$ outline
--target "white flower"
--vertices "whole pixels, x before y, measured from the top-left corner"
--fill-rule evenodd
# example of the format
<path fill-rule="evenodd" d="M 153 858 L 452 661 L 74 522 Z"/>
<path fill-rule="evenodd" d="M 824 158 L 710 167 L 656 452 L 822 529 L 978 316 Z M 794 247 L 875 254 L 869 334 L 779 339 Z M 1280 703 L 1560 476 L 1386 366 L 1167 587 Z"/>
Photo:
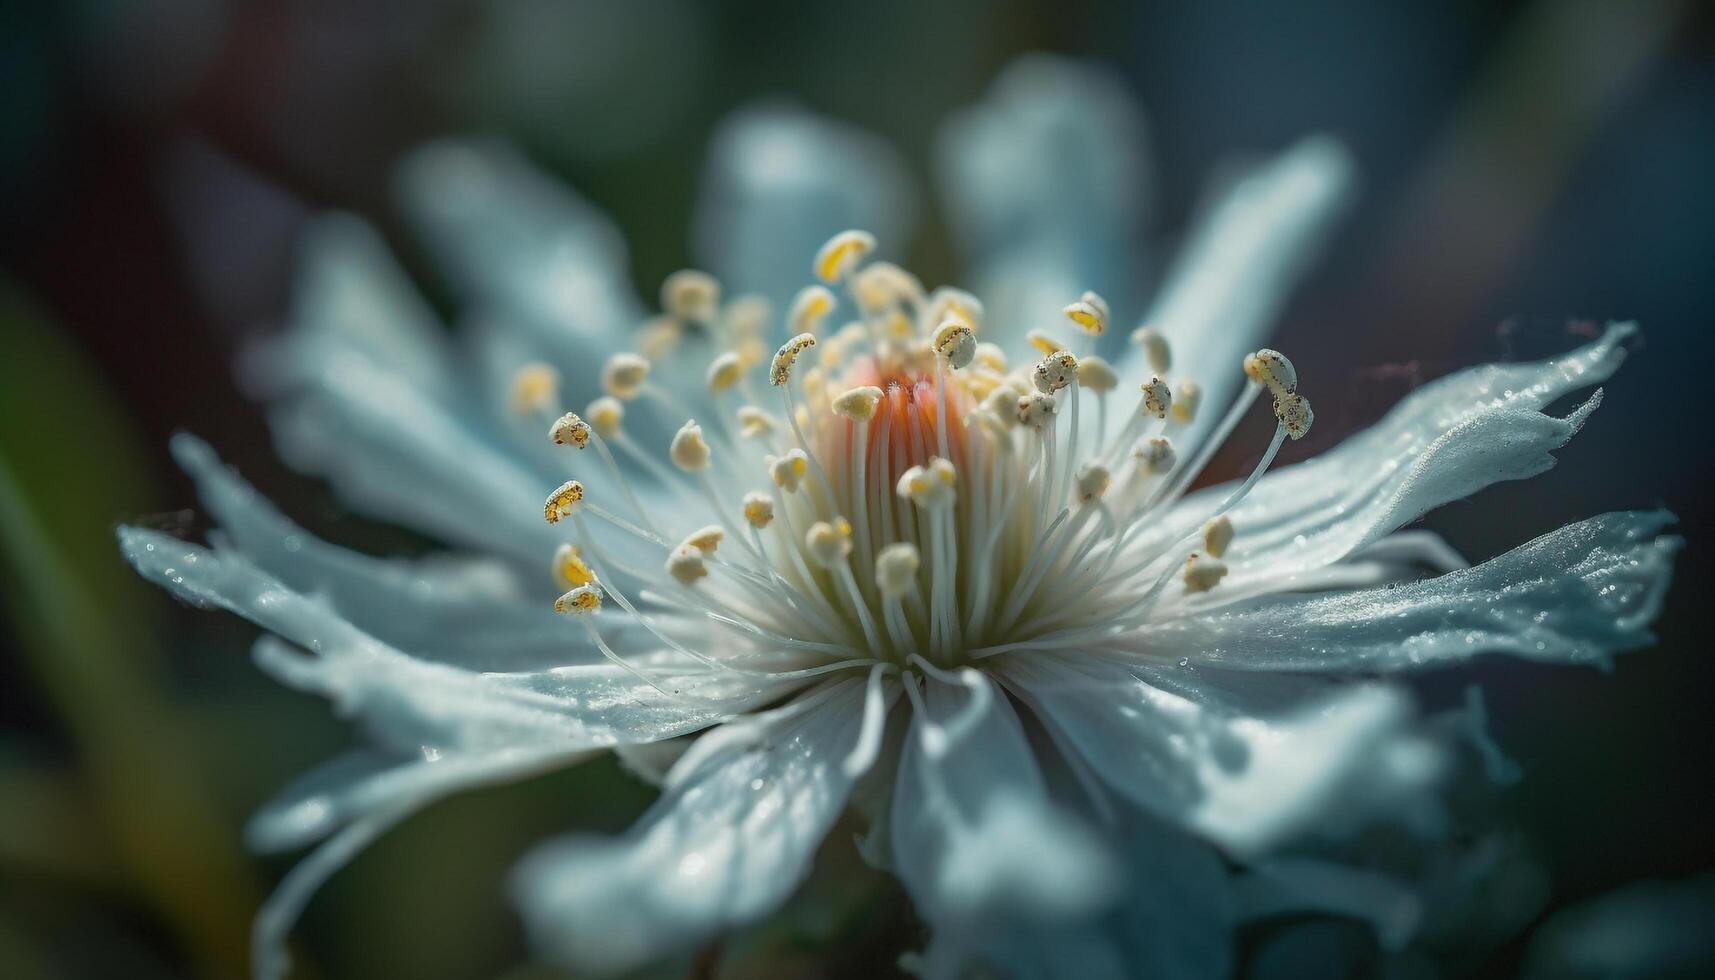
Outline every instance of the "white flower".
<path fill-rule="evenodd" d="M 1307 141 L 1251 172 L 1208 214 L 1146 317 L 1127 293 L 1138 165 L 1135 118 L 1103 75 L 1040 59 L 1013 70 L 943 145 L 957 229 L 1000 295 L 856 286 L 905 206 L 890 160 L 854 171 L 851 160 L 882 152 L 850 133 L 798 115 L 750 115 L 720 137 L 701 236 L 730 274 L 675 276 L 649 359 L 616 346 L 624 328 L 647 318 L 624 282 L 618 239 L 598 214 L 500 148 L 455 143 L 424 148 L 404 168 L 404 196 L 429 242 L 478 310 L 469 356 L 456 356 L 371 232 L 351 217 L 326 218 L 311 243 L 292 330 L 246 364 L 291 463 L 327 476 L 356 509 L 420 528 L 481 556 L 415 563 L 369 558 L 320 541 L 290 523 L 188 436 L 173 445 L 222 530 L 210 549 L 129 527 L 120 541 L 139 570 L 189 600 L 238 612 L 280 637 L 258 643 L 257 663 L 288 684 L 326 695 L 377 742 L 306 777 L 255 818 L 250 839 L 270 851 L 323 842 L 276 893 L 258 924 L 258 973 L 283 972 L 283 935 L 312 890 L 372 838 L 433 799 L 615 750 L 643 771 L 666 760 L 661 799 L 624 839 L 572 838 L 545 845 L 518 869 L 515 893 L 540 950 L 584 969 L 619 971 L 765 917 L 793 893 L 823 837 L 850 802 L 872 823 L 865 853 L 900 876 L 935 935 L 924 968 L 942 977 L 975 960 L 1016 976 L 1221 975 L 1235 921 L 1287 903 L 1403 922 L 1362 871 L 1268 857 L 1274 847 L 1367 817 L 1433 783 L 1443 761 L 1387 675 L 1491 652 L 1589 664 L 1647 643 L 1675 549 L 1662 513 L 1608 513 L 1468 568 L 1432 535 L 1398 529 L 1437 505 L 1543 471 L 1598 405 L 1594 395 L 1563 418 L 1541 410 L 1617 369 L 1629 325 L 1553 361 L 1470 369 L 1420 388 L 1381 422 L 1319 457 L 1267 472 L 1280 448 L 1309 428 L 1316 375 L 1263 348 L 1267 326 L 1346 185 L 1346 158 L 1325 140 Z M 1278 424 L 1249 479 L 1187 494 L 1208 459 L 1265 394 Z M 775 342 L 799 330 L 785 302 L 816 275 L 841 291 L 771 362 L 756 344 L 756 286 L 781 310 Z M 876 236 L 846 229 L 869 212 L 887 217 Z"/>

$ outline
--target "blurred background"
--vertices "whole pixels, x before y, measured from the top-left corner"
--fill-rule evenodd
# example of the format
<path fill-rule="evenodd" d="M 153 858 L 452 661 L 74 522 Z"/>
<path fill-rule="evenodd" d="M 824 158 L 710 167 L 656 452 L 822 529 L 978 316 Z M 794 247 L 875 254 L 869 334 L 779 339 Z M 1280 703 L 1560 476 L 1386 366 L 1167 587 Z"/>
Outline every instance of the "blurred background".
<path fill-rule="evenodd" d="M 423 551 L 430 543 L 348 516 L 325 488 L 277 462 L 258 408 L 240 395 L 229 368 L 237 351 L 280 321 L 304 218 L 334 207 L 375 221 L 443 314 L 455 311 L 393 207 L 389 169 L 402 152 L 435 135 L 505 136 L 612 215 L 625 234 L 642 291 L 691 261 L 690 220 L 709 137 L 725 114 L 774 95 L 878 133 L 900 151 L 924 206 L 907 257 L 928 282 L 958 281 L 929 166 L 936 127 L 1024 51 L 1062 52 L 1110 65 L 1148 112 L 1154 187 L 1147 233 L 1157 255 L 1170 251 L 1212 169 L 1323 130 L 1349 145 L 1364 179 L 1357 205 L 1284 318 L 1281 345 L 1317 383 L 1315 450 L 1375 418 L 1414 384 L 1475 362 L 1564 350 L 1595 321 L 1638 319 L 1645 339 L 1554 472 L 1434 513 L 1427 523 L 1477 559 L 1601 510 L 1668 506 L 1688 539 L 1655 649 L 1623 658 L 1611 675 L 1489 659 L 1420 683 L 1430 708 L 1455 705 L 1472 682 L 1485 686 L 1494 735 L 1524 776 L 1461 803 L 1471 838 L 1500 849 L 1460 908 L 1478 927 L 1430 934 L 1409 956 L 1384 958 L 1362 931 L 1331 926 L 1247 933 L 1244 968 L 1259 974 L 1295 954 L 1350 976 L 1697 976 L 1715 968 L 1715 834 L 1709 831 L 1712 660 L 1700 608 L 1710 589 L 1711 464 L 1700 388 L 1715 357 L 1715 17 L 1709 4 L 1670 1 L 1053 3 L 881 0 L 861 5 L 552 0 L 11 0 L 0 28 L 0 734 L 0 978 L 242 976 L 250 914 L 290 860 L 247 856 L 237 840 L 245 816 L 284 782 L 352 737 L 319 701 L 275 687 L 248 664 L 254 630 L 232 617 L 186 610 L 130 575 L 111 539 L 121 519 L 196 528 L 192 490 L 164 453 L 171 432 L 194 430 L 313 531 L 376 554 Z M 501 888 L 506 870 L 529 843 L 570 827 L 617 831 L 648 804 L 652 791 L 607 762 L 437 804 L 364 854 L 316 899 L 297 932 L 304 977 L 535 977 Z M 802 901 L 728 944 L 719 976 L 884 977 L 919 938 L 898 888 L 832 844 Z M 705 961 L 666 974 L 718 975 Z"/>

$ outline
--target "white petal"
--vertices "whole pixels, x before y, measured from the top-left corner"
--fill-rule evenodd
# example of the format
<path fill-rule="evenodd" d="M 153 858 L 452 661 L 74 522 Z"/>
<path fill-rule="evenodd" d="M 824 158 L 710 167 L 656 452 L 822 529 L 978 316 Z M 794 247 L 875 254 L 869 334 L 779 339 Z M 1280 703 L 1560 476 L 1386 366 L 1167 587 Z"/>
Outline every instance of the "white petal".
<path fill-rule="evenodd" d="M 609 347 L 615 331 L 628 331 L 642 319 L 642 307 L 630 285 L 624 243 L 605 215 L 507 146 L 495 143 L 444 141 L 416 149 L 401 166 L 396 184 L 403 207 L 444 270 L 470 302 L 533 329 L 542 343 L 569 359 L 593 346 Z M 600 358 L 587 375 L 567 381 L 593 382 Z"/>
<path fill-rule="evenodd" d="M 1069 753 L 1076 753 L 1115 790 L 1140 806 L 1215 841 L 1237 856 L 1252 855 L 1310 828 L 1331 807 L 1342 801 L 1353 781 L 1374 781 L 1393 761 L 1385 752 L 1410 713 L 1403 697 L 1379 685 L 1336 689 L 1269 715 L 1241 714 L 1191 676 L 1182 677 L 1174 692 L 1158 684 L 1151 670 L 1096 657 L 1013 655 L 997 668 Z M 1439 773 L 1434 767 L 1421 775 L 1426 779 Z"/>
<path fill-rule="evenodd" d="M 672 737 L 705 727 L 779 689 L 730 672 L 715 674 L 697 665 L 681 670 L 673 658 L 636 659 L 638 668 L 658 668 L 656 684 L 685 692 L 685 697 L 671 698 L 610 663 L 510 674 L 481 674 L 411 658 L 363 633 L 324 604 L 285 587 L 237 554 L 200 549 L 156 532 L 120 528 L 121 549 L 141 574 L 194 603 L 229 609 L 315 654 L 301 657 L 277 642 L 258 645 L 258 663 L 283 682 L 330 697 L 340 709 L 361 718 L 374 736 L 400 751 L 491 749 L 512 746 L 558 746 L 569 750 Z"/>
<path fill-rule="evenodd" d="M 1192 377 L 1203 389 L 1203 403 L 1195 422 L 1175 441 L 1182 456 L 1192 449 L 1219 419 L 1244 378 L 1240 365 L 1244 355 L 1262 346 L 1282 305 L 1318 250 L 1317 245 L 1348 197 L 1353 168 L 1344 149 L 1325 137 L 1304 140 L 1234 184 L 1207 213 L 1168 273 L 1165 285 L 1142 320 L 1171 342 L 1174 355 L 1173 377 Z M 1133 347 L 1117 367 L 1122 377 L 1150 377 L 1142 352 Z"/>
<path fill-rule="evenodd" d="M 1119 954 L 1111 941 L 1094 933 L 1098 918 L 1118 899 L 1121 882 L 1104 847 L 1077 817 L 1053 805 L 1016 715 L 998 690 L 979 702 L 966 688 L 929 680 L 924 690 L 924 710 L 914 715 L 898 774 L 889 829 L 895 869 L 937 935 L 943 959 L 979 958 L 1004 963 L 999 956 L 1019 943 L 1038 947 L 1037 955 L 1061 960 L 1068 968 L 1115 975 Z"/>
<path fill-rule="evenodd" d="M 1085 289 L 1094 290 L 1108 301 L 1123 329 L 1114 332 L 1121 343 L 1140 307 L 1145 268 L 1138 239 L 1146 221 L 1150 184 L 1147 126 L 1123 80 L 1108 68 L 1035 53 L 1014 61 L 978 102 L 949 119 L 936 140 L 937 175 L 957 241 L 975 275 L 972 282 L 989 303 L 984 336 L 991 340 L 1061 319 L 1060 310 Z"/>
<path fill-rule="evenodd" d="M 1503 653 L 1552 662 L 1604 665 L 1612 655 L 1645 646 L 1653 639 L 1647 627 L 1659 612 L 1679 539 L 1657 535 L 1673 518 L 1660 511 L 1610 513 L 1562 528 L 1482 564 L 1426 580 L 1388 588 L 1309 597 L 1284 595 L 1149 626 L 1123 640 L 1127 649 L 1174 655 L 1233 670 L 1388 671 L 1463 660 L 1482 653 Z"/>
<path fill-rule="evenodd" d="M 1266 475 L 1230 516 L 1239 533 L 1225 558 L 1233 571 L 1221 588 L 1239 592 L 1250 582 L 1265 580 L 1278 588 L 1294 587 L 1293 576 L 1335 562 L 1438 506 L 1469 495 L 1493 483 L 1530 477 L 1552 467 L 1556 451 L 1576 433 L 1599 401 L 1592 399 L 1563 419 L 1540 413 L 1541 408 L 1563 395 L 1608 378 L 1625 358 L 1623 342 L 1634 328 L 1616 324 L 1598 341 L 1559 358 L 1536 363 L 1486 366 L 1450 375 L 1411 394 L 1380 423 L 1316 458 Z M 1186 499 L 1164 523 L 1161 534 L 1172 534 L 1196 526 L 1226 488 L 1215 487 Z M 1221 602 L 1221 595 L 1210 594 L 1207 602 Z"/>
<path fill-rule="evenodd" d="M 871 134 L 790 106 L 774 104 L 745 108 L 724 119 L 711 139 L 694 222 L 694 244 L 699 263 L 723 279 L 728 296 L 757 291 L 769 297 L 781 312 L 798 289 L 810 281 L 812 258 L 829 237 L 855 227 L 875 234 L 884 254 L 904 251 L 913 226 L 914 192 L 904 166 L 891 147 Z"/>
<path fill-rule="evenodd" d="M 579 969 L 605 973 L 628 969 L 765 916 L 785 900 L 805 877 L 817 846 L 843 808 L 854 783 L 840 765 L 858 739 L 864 689 L 863 680 L 846 678 L 805 697 L 817 702 L 807 710 L 784 709 L 772 718 L 743 720 L 735 730 L 719 729 L 703 737 L 669 774 L 665 794 L 624 839 L 566 838 L 530 853 L 515 874 L 514 890 L 532 940 L 542 952 Z"/>

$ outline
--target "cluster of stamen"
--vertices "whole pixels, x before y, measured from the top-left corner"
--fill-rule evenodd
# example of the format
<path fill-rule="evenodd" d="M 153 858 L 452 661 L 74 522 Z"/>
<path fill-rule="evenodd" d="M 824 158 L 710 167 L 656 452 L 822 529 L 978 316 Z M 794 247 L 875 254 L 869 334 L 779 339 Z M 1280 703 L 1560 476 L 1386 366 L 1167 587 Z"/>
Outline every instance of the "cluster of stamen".
<path fill-rule="evenodd" d="M 1205 441 L 1183 453 L 1175 443 L 1197 419 L 1202 391 L 1193 379 L 1164 380 L 1173 366 L 1168 341 L 1148 326 L 1130 336 L 1151 375 L 1125 403 L 1120 370 L 1093 351 L 1113 319 L 1107 302 L 1089 291 L 1064 308 L 1066 343 L 1049 327 L 1028 334 L 1031 356 L 1015 367 L 1000 346 L 982 340 L 984 306 L 962 289 L 925 290 L 916 277 L 889 262 L 869 261 L 877 242 L 864 232 L 846 232 L 827 242 L 811 263 L 817 281 L 801 290 L 782 319 L 789 338 L 764 365 L 767 301 L 752 296 L 722 302 L 720 282 L 694 269 L 673 274 L 662 287 L 662 313 L 643 330 L 640 351 L 613 354 L 600 374 L 603 391 L 582 413 L 560 413 L 549 426 L 553 443 L 597 456 L 602 485 L 622 499 L 599 502 L 573 479 L 548 496 L 543 515 L 576 531 L 553 557 L 559 612 L 578 614 L 601 651 L 621 664 L 590 617 L 609 598 L 668 646 L 711 667 L 780 676 L 857 668 L 945 671 L 1006 651 L 1091 645 L 1146 620 L 1161 602 L 1188 602 L 1220 585 L 1235 532 L 1227 513 L 1250 490 L 1286 439 L 1302 437 L 1313 419 L 1290 361 L 1269 349 L 1248 356 L 1241 367 L 1252 382 Z M 1182 540 L 1154 532 L 1263 389 L 1272 394 L 1277 430 L 1255 471 Z M 650 608 L 696 612 L 754 641 L 755 660 L 720 658 L 686 647 L 647 613 Z M 656 364 L 687 356 L 679 341 L 692 325 L 716 339 L 720 350 L 706 363 L 672 366 L 704 381 L 709 401 L 699 422 L 653 375 Z M 558 376 L 531 364 L 516 378 L 514 405 L 527 418 L 558 412 Z M 659 569 L 632 567 L 603 553 L 585 515 L 659 550 Z M 634 403 L 676 429 L 661 459 L 625 433 L 626 407 Z M 642 505 L 615 453 L 688 502 L 670 511 Z M 682 513 L 709 513 L 716 521 L 677 538 L 668 531 Z M 851 319 L 833 330 L 842 300 L 850 301 Z M 763 367 L 768 387 L 753 384 Z"/>

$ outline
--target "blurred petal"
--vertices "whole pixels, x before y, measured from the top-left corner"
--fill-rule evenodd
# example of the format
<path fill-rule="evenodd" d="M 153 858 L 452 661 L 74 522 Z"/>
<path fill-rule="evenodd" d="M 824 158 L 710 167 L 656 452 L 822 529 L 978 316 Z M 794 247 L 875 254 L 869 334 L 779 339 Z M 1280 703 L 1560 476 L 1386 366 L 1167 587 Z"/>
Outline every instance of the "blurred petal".
<path fill-rule="evenodd" d="M 1530 364 L 1488 365 L 1452 375 L 1415 391 L 1378 424 L 1311 460 L 1267 474 L 1229 515 L 1238 533 L 1225 559 L 1234 572 L 1207 601 L 1219 602 L 1260 582 L 1271 588 L 1294 588 L 1297 575 L 1338 561 L 1440 505 L 1466 497 L 1495 483 L 1532 477 L 1554 466 L 1553 452 L 1568 443 L 1600 402 L 1594 397 L 1561 419 L 1539 410 L 1567 393 L 1606 380 L 1625 359 L 1624 341 L 1635 328 L 1623 323 L 1610 327 L 1600 340 L 1559 358 Z M 1181 534 L 1196 526 L 1231 486 L 1210 488 L 1186 499 L 1164 523 L 1160 536 Z"/>
<path fill-rule="evenodd" d="M 1115 790 L 1140 806 L 1210 838 L 1237 855 L 1254 854 L 1311 827 L 1326 811 L 1345 802 L 1343 792 L 1353 783 L 1378 777 L 1383 751 L 1411 715 L 1399 693 L 1375 685 L 1323 691 L 1286 711 L 1245 714 L 1222 702 L 1218 692 L 1199 688 L 1194 674 L 1180 679 L 1178 693 L 1154 684 L 1150 671 L 1099 657 L 1013 655 L 997 668 L 1069 753 L 1075 753 Z"/>
<path fill-rule="evenodd" d="M 1309 911 L 1332 914 L 1370 922 L 1382 946 L 1392 952 L 1403 948 L 1417 930 L 1424 912 L 1419 901 L 1403 884 L 1376 873 L 1319 860 L 1297 857 L 1277 857 L 1254 864 L 1237 880 L 1236 891 L 1244 916 L 1254 919 L 1277 915 L 1301 915 Z"/>
<path fill-rule="evenodd" d="M 624 839 L 566 838 L 530 853 L 516 873 L 513 887 L 534 944 L 543 952 L 584 972 L 620 972 L 767 915 L 790 895 L 807 874 L 816 848 L 844 807 L 854 780 L 840 765 L 858 741 L 865 684 L 856 678 L 831 683 L 779 710 L 743 720 L 703 736 L 669 773 L 664 795 Z"/>
<path fill-rule="evenodd" d="M 952 972 L 967 958 L 985 959 L 1021 976 L 1124 977 L 1124 964 L 1115 941 L 1094 929 L 1099 918 L 1119 897 L 1120 884 L 1106 849 L 1077 817 L 1051 803 L 1035 758 L 1007 698 L 984 677 L 987 697 L 932 679 L 925 684 L 923 711 L 914 713 L 896 783 L 890 826 L 894 867 L 937 936 L 930 961 Z"/>
<path fill-rule="evenodd" d="M 1307 138 L 1231 185 L 1200 222 L 1170 270 L 1144 321 L 1167 338 L 1173 349 L 1173 378 L 1193 378 L 1203 389 L 1203 405 L 1195 421 L 1175 441 L 1183 455 L 1214 427 L 1244 378 L 1240 365 L 1244 356 L 1264 345 L 1277 315 L 1313 258 L 1331 222 L 1343 209 L 1353 181 L 1352 165 L 1345 149 L 1328 138 Z M 1117 366 L 1122 378 L 1147 379 L 1150 373 L 1142 353 L 1133 346 Z"/>
<path fill-rule="evenodd" d="M 949 119 L 936 142 L 937 174 L 953 231 L 973 276 L 971 283 L 987 301 L 985 340 L 1062 320 L 1060 310 L 1086 290 L 1095 290 L 1107 300 L 1119 324 L 1132 324 L 1141 310 L 1146 269 L 1139 245 L 1150 194 L 1147 129 L 1141 112 L 1117 73 L 1100 65 L 1035 53 L 1014 61 L 978 102 Z"/>
<path fill-rule="evenodd" d="M 1482 653 L 1506 653 L 1546 662 L 1607 665 L 1612 655 L 1645 646 L 1654 639 L 1648 628 L 1660 610 L 1679 539 L 1657 535 L 1673 519 L 1667 512 L 1613 512 L 1559 529 L 1480 565 L 1430 579 L 1387 588 L 1316 596 L 1275 596 L 1217 611 L 1150 625 L 1124 639 L 1124 647 L 1141 651 L 1178 650 L 1194 664 L 1210 664 L 1233 670 L 1392 671 L 1469 658 Z"/>
<path fill-rule="evenodd" d="M 816 250 L 837 232 L 857 227 L 877 235 L 882 255 L 902 255 L 914 226 L 915 195 L 903 164 L 890 145 L 863 131 L 781 103 L 743 108 L 725 119 L 712 137 L 694 222 L 694 250 L 700 265 L 722 278 L 729 296 L 753 291 L 767 296 L 781 312 L 797 289 L 813 281 L 811 266 Z"/>
<path fill-rule="evenodd" d="M 1584 980 L 1597 977 L 1612 980 L 1706 977 L 1715 972 L 1715 933 L 1707 927 L 1715 913 L 1715 875 L 1705 873 L 1684 879 L 1634 882 L 1556 913 L 1532 937 L 1521 974 L 1531 980 Z"/>

